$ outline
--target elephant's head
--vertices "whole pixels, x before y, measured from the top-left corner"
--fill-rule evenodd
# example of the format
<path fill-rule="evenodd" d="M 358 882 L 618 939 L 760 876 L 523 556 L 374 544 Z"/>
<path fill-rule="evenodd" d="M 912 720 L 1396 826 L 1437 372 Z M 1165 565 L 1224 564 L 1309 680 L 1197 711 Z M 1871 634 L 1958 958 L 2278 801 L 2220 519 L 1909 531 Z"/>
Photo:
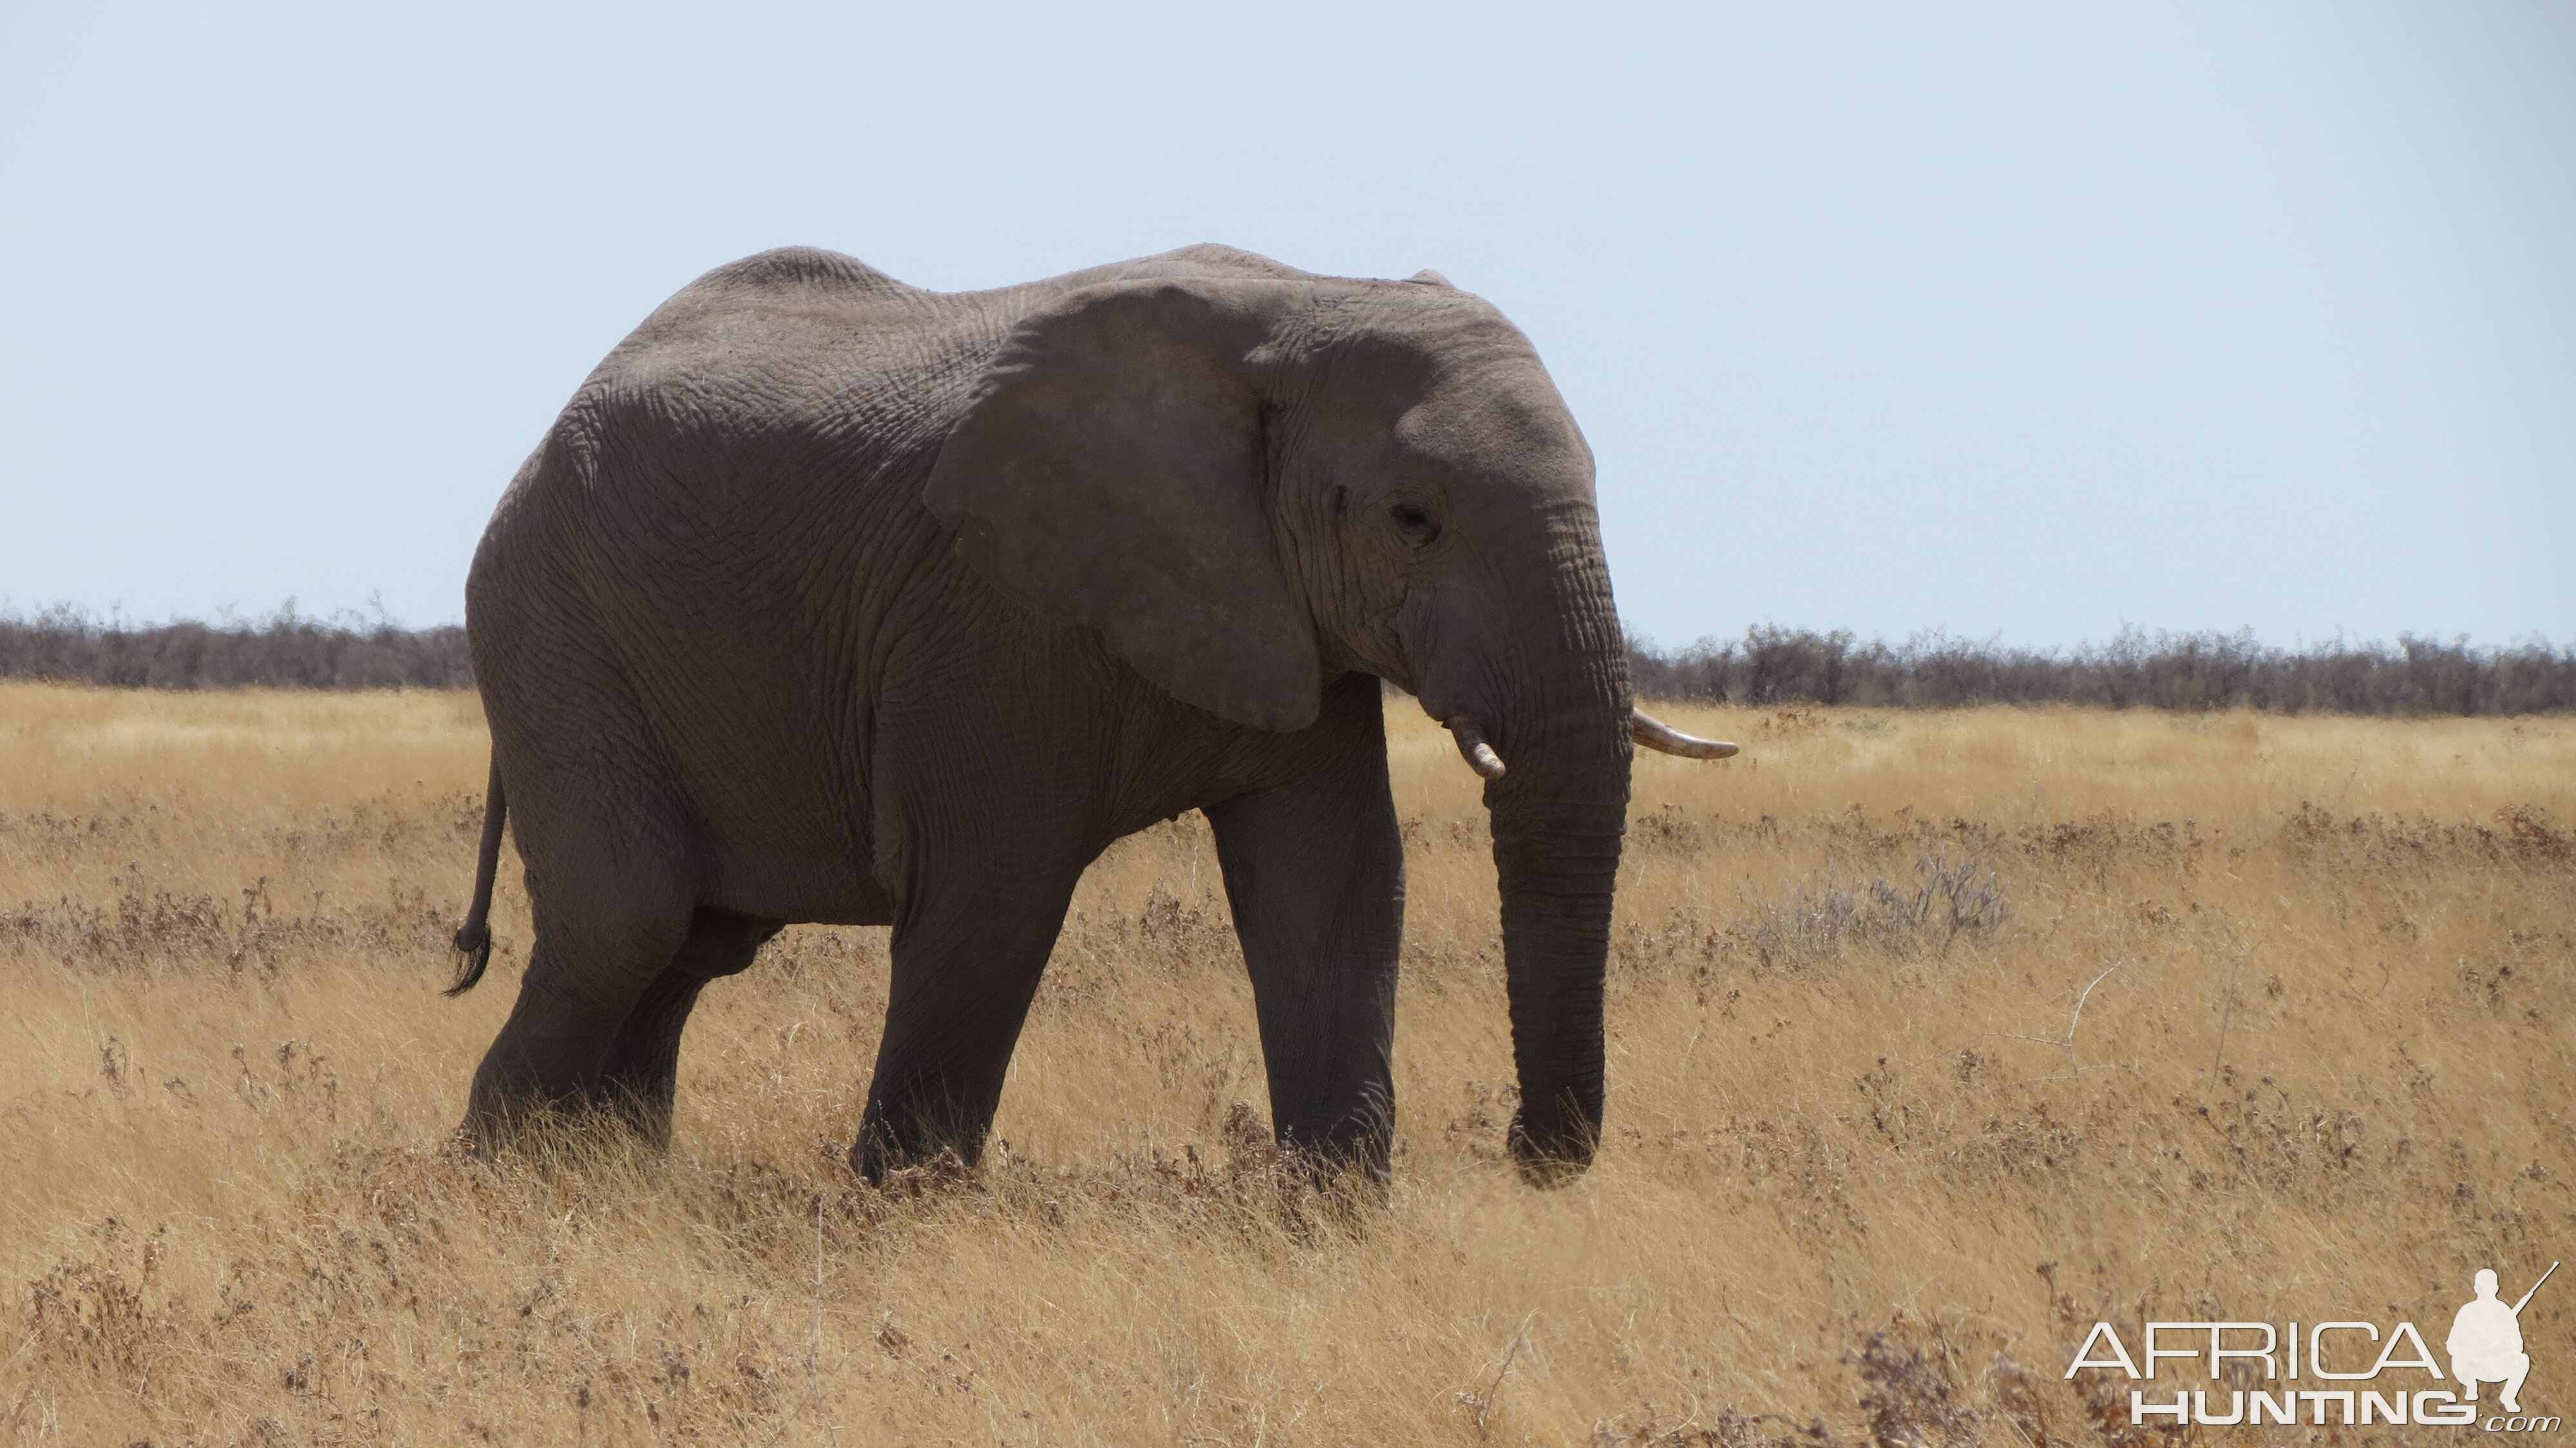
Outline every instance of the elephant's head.
<path fill-rule="evenodd" d="M 1733 750 L 1680 736 L 1635 713 L 1599 534 L 1590 450 L 1527 339 L 1493 307 L 1428 275 L 1411 282 L 1361 282 L 1287 275 L 1152 275 L 1075 290 L 1023 323 L 947 440 L 925 491 L 930 508 L 958 531 L 960 553 L 993 581 L 1046 612 L 1095 626 L 1114 653 L 1183 702 L 1251 727 L 1294 731 L 1314 721 L 1324 680 L 1356 669 L 1410 689 L 1484 776 L 1501 887 L 1511 1016 L 1522 1098 L 1511 1147 L 1531 1181 L 1554 1183 L 1589 1163 L 1602 1118 L 1604 964 L 1628 795 L 1632 739 L 1690 754 Z"/>

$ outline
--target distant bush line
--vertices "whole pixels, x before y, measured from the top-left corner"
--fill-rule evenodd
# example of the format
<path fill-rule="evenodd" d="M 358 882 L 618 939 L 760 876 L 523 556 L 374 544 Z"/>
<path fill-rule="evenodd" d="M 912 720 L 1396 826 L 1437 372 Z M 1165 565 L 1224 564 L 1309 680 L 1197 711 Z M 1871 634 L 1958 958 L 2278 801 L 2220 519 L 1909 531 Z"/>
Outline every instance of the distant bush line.
<path fill-rule="evenodd" d="M 1736 641 L 1704 640 L 1673 652 L 1633 638 L 1628 651 L 1636 692 L 1652 699 L 1768 705 L 1923 708 L 2046 703 L 2200 711 L 2243 708 L 2282 713 L 2499 716 L 2576 711 L 2576 649 L 2554 648 L 2544 641 L 2506 647 L 2480 647 L 2401 635 L 2395 644 L 2325 644 L 2296 651 L 2258 644 L 2249 632 L 2176 634 L 2127 629 L 2106 645 L 2040 652 L 1927 634 L 1897 646 L 1851 635 L 1757 625 Z"/>
<path fill-rule="evenodd" d="M 2395 644 L 2328 644 L 2295 651 L 2258 644 L 2250 634 L 2123 632 L 2107 645 L 2041 652 L 1926 634 L 1901 644 L 1765 625 L 1731 642 L 1708 639 L 1671 651 L 1632 636 L 1628 658 L 1637 693 L 1649 699 L 1765 706 L 1811 705 L 1900 708 L 2052 703 L 2196 711 L 2245 708 L 2284 713 L 2490 716 L 2576 711 L 2576 650 L 2539 643 L 2483 648 L 2401 635 Z M 140 624 L 56 604 L 25 615 L 0 612 L 0 678 L 178 690 L 247 687 L 343 689 L 472 687 L 473 674 L 462 627 L 405 628 L 378 614 L 301 615 L 291 603 L 263 618 Z"/>
<path fill-rule="evenodd" d="M 454 625 L 410 630 L 383 618 L 345 612 L 325 617 L 300 615 L 291 601 L 275 613 L 255 620 L 137 624 L 118 618 L 102 620 L 69 605 L 44 606 L 31 615 L 0 614 L 0 678 L 181 690 L 258 687 L 335 689 L 466 688 L 474 683 L 464 629 Z"/>

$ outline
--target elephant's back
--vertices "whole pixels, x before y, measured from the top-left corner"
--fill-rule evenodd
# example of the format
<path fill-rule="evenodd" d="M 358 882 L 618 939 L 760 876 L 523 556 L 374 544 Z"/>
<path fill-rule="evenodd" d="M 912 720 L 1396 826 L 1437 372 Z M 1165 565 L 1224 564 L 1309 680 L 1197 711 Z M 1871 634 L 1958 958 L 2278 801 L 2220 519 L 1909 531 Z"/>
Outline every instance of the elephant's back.
<path fill-rule="evenodd" d="M 1000 346 L 1009 324 L 981 296 L 938 293 L 907 285 L 851 257 L 812 248 L 782 248 L 720 267 L 692 282 L 658 308 L 602 362 L 567 413 L 600 423 L 666 417 L 759 437 L 803 425 L 829 428 L 833 443 L 866 451 L 872 442 L 904 435 L 943 390 L 958 390 Z"/>
<path fill-rule="evenodd" d="M 495 512 L 476 571 L 545 577 L 592 613 L 649 612 L 734 626 L 724 615 L 772 610 L 787 591 L 802 605 L 901 570 L 935 542 L 935 522 L 919 501 L 920 480 L 1014 320 L 999 294 L 943 294 L 907 285 L 852 258 L 814 248 L 784 248 L 737 261 L 698 278 L 656 309 L 600 363 L 568 403 Z"/>
<path fill-rule="evenodd" d="M 847 294 L 927 294 L 856 258 L 822 248 L 789 246 L 769 250 L 710 270 L 691 284 L 688 290 L 770 292 L 806 289 Z"/>
<path fill-rule="evenodd" d="M 682 534 L 708 544 L 725 538 L 849 537 L 853 529 L 880 531 L 918 508 L 916 480 L 1007 335 L 1010 322 L 982 298 L 910 287 L 852 258 L 807 247 L 761 253 L 710 272 L 664 302 L 602 361 L 558 418 L 546 445 L 561 463 L 531 480 L 558 521 L 617 558 L 631 561 L 664 551 Z"/>

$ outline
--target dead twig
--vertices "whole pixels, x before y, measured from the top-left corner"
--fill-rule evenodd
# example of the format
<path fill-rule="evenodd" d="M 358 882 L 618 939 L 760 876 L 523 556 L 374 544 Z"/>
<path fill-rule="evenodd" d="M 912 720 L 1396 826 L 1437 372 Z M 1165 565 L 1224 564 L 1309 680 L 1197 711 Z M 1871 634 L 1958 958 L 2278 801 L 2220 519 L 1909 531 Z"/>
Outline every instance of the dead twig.
<path fill-rule="evenodd" d="M 2032 1078 L 2036 1080 L 2068 1079 L 2079 1076 L 2089 1069 L 2135 1069 L 2118 1062 L 2089 1068 L 2081 1064 L 2076 1051 L 2075 1042 L 2082 1014 L 2094 989 L 2110 976 L 2126 966 L 2126 961 L 2114 960 L 2091 980 L 2081 993 L 2070 1015 L 2069 1025 L 2060 1039 L 1997 1032 L 2008 1039 L 2022 1040 L 2064 1050 L 2071 1069 L 2065 1076 Z"/>
<path fill-rule="evenodd" d="M 1485 1391 L 1476 1397 L 1477 1409 L 1475 1424 L 1480 1441 L 1489 1436 L 1489 1419 L 1496 1406 L 1499 1389 L 1508 1373 L 1516 1356 L 1525 1344 L 1528 1326 L 1535 1315 L 1534 1311 L 1525 1317 L 1503 1356 L 1497 1372 Z"/>

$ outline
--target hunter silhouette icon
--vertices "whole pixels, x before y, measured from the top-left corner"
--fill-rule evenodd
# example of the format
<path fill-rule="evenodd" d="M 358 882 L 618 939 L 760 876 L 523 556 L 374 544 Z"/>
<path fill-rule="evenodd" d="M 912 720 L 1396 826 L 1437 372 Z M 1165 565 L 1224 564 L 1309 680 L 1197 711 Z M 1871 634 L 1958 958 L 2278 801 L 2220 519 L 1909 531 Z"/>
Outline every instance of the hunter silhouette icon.
<path fill-rule="evenodd" d="M 2498 1275 L 2491 1269 L 2480 1269 L 2473 1278 L 2477 1298 L 2458 1309 L 2446 1343 L 2455 1375 L 2464 1387 L 2466 1400 L 2474 1403 L 2480 1382 L 2502 1383 L 2501 1404 L 2509 1412 L 2520 1412 L 2517 1396 L 2530 1370 L 2530 1357 L 2525 1353 L 2517 1315 L 2559 1265 L 2555 1262 L 2520 1300 L 2508 1306 L 2498 1298 Z"/>

